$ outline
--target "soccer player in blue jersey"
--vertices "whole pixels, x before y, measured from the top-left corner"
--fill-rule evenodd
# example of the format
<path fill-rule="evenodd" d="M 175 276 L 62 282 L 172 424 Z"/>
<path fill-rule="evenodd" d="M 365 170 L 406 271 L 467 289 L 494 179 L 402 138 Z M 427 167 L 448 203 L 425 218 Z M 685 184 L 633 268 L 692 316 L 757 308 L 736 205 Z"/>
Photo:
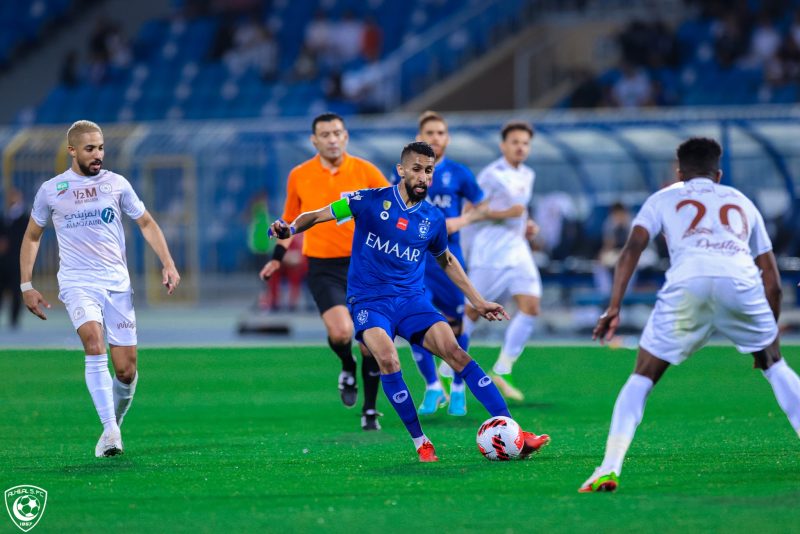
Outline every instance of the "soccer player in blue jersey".
<path fill-rule="evenodd" d="M 448 248 L 461 265 L 465 266 L 458 231 L 472 221 L 472 215 L 478 214 L 476 210 L 462 214 L 466 200 L 474 205 L 482 201 L 484 195 L 471 171 L 465 166 L 445 157 L 445 152 L 450 140 L 447 122 L 442 115 L 433 111 L 426 111 L 419 117 L 417 141 L 428 143 L 435 152 L 435 163 L 433 179 L 428 191 L 427 200 L 441 210 L 445 218 L 448 235 Z M 468 350 L 469 338 L 463 330 L 464 294 L 448 277 L 435 261 L 426 261 L 424 280 L 427 294 L 435 306 L 447 319 L 461 348 Z M 432 354 L 420 344 L 413 344 L 412 349 L 413 357 L 426 382 L 426 390 L 423 400 L 418 409 L 419 414 L 430 415 L 447 402 L 447 397 L 438 375 Z M 440 366 L 443 378 L 451 380 L 448 414 L 458 416 L 466 415 L 466 398 L 463 380 L 443 361 Z M 394 183 L 399 183 L 402 179 L 395 169 Z"/>
<path fill-rule="evenodd" d="M 504 399 L 492 381 L 459 345 L 444 317 L 425 296 L 423 278 L 428 251 L 482 316 L 491 321 L 509 317 L 501 305 L 484 300 L 471 284 L 462 267 L 449 250 L 445 219 L 440 210 L 425 200 L 434 170 L 435 153 L 429 144 L 416 141 L 404 147 L 398 169 L 403 182 L 393 187 L 361 190 L 318 210 L 301 214 L 291 225 L 279 219 L 271 225 L 271 234 L 284 238 L 328 221 L 355 219 L 352 257 L 348 274 L 347 303 L 355 322 L 356 338 L 367 346 L 379 364 L 384 392 L 409 432 L 421 462 L 438 461 L 433 445 L 423 432 L 411 395 L 403 379 L 394 338 L 398 334 L 413 344 L 420 344 L 446 361 L 463 379 L 471 391 L 492 416 L 510 416 Z M 527 457 L 549 442 L 549 436 L 524 432 L 524 444 L 521 457 Z"/>

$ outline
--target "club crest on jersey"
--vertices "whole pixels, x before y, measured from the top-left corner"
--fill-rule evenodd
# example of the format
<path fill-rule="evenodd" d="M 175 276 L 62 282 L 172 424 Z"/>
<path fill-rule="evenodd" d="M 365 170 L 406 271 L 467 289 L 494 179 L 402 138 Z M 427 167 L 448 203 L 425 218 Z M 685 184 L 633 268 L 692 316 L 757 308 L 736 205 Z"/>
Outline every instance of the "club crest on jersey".
<path fill-rule="evenodd" d="M 387 200 L 384 200 L 383 203 L 383 208 L 384 210 L 388 210 L 391 206 L 391 201 Z"/>
<path fill-rule="evenodd" d="M 110 194 L 112 191 L 112 187 L 110 183 L 101 183 L 99 187 L 101 193 L 106 194 Z"/>
<path fill-rule="evenodd" d="M 400 217 L 397 222 L 396 224 L 396 228 L 405 231 L 407 230 L 408 222 L 408 220 L 404 218 Z"/>
<path fill-rule="evenodd" d="M 367 322 L 368 318 L 368 311 L 364 309 L 362 309 L 357 315 L 357 321 L 359 325 L 363 325 Z"/>
<path fill-rule="evenodd" d="M 426 239 L 428 235 L 430 228 L 430 221 L 426 218 L 421 221 L 419 225 L 419 237 L 422 239 Z"/>
<path fill-rule="evenodd" d="M 444 186 L 449 186 L 449 185 L 451 181 L 452 174 L 449 171 L 444 173 L 443 174 L 441 178 L 443 187 Z"/>

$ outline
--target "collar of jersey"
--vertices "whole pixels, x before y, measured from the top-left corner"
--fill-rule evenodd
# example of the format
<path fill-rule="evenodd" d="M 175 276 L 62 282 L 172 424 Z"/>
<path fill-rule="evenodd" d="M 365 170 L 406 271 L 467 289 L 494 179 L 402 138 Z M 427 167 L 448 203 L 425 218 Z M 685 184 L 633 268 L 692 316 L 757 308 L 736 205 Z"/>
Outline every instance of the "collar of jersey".
<path fill-rule="evenodd" d="M 686 183 L 690 182 L 691 181 L 702 181 L 706 182 L 713 183 L 713 180 L 711 178 L 700 176 L 696 177 L 694 177 L 684 181 Z"/>
<path fill-rule="evenodd" d="M 342 163 L 337 169 L 335 173 L 331 172 L 331 170 L 327 168 L 322 164 L 321 160 L 321 156 L 318 152 L 315 157 L 321 170 L 328 173 L 328 174 L 335 175 L 342 173 L 345 169 L 348 164 L 350 159 L 348 154 L 345 152 L 343 152 L 343 156 Z"/>
<path fill-rule="evenodd" d="M 416 210 L 421 206 L 423 202 L 420 202 L 410 207 L 406 206 L 405 202 L 402 198 L 399 192 L 399 184 L 393 187 L 393 192 L 396 199 L 402 210 L 408 212 L 412 212 Z"/>

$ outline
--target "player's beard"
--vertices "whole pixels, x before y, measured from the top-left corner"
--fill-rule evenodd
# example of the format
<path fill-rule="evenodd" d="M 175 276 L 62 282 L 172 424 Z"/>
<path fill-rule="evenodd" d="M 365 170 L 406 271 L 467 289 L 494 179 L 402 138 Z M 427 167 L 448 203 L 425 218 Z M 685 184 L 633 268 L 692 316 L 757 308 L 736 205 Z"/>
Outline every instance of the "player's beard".
<path fill-rule="evenodd" d="M 81 171 L 84 176 L 96 176 L 102 169 L 102 160 L 94 160 L 88 165 L 84 165 L 79 162 L 78 161 L 78 165 Z M 91 169 L 91 165 L 98 164 L 99 162 L 99 167 L 96 172 Z"/>
<path fill-rule="evenodd" d="M 424 191 L 420 194 L 416 193 L 414 189 L 415 189 L 416 185 L 411 185 L 406 181 L 405 186 L 408 195 L 411 200 L 415 202 L 419 202 L 423 200 L 427 197 L 427 191 L 428 187 L 429 186 L 425 185 L 419 186 L 424 188 Z"/>

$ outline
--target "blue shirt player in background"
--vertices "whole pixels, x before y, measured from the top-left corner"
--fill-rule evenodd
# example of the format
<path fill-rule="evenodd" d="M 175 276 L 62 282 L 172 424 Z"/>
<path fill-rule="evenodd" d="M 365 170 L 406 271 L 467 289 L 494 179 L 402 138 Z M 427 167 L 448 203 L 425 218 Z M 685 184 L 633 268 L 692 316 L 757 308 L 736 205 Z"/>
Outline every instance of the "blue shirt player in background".
<path fill-rule="evenodd" d="M 404 147 L 397 169 L 403 181 L 394 187 L 361 190 L 318 210 L 301 214 L 291 225 L 279 219 L 270 226 L 272 234 L 282 238 L 334 219 L 339 222 L 355 218 L 355 228 L 351 261 L 348 274 L 347 302 L 355 324 L 355 337 L 366 345 L 379 364 L 384 392 L 411 435 L 420 460 L 424 462 L 438 461 L 434 447 L 422 430 L 416 409 L 402 374 L 394 338 L 397 334 L 414 344 L 420 344 L 447 362 L 463 379 L 471 391 L 492 416 L 510 416 L 505 401 L 492 381 L 479 366 L 459 345 L 445 318 L 426 297 L 423 278 L 430 251 L 437 262 L 483 317 L 491 321 L 509 318 L 501 305 L 484 300 L 468 279 L 462 267 L 449 250 L 445 219 L 440 210 L 425 200 L 433 173 L 435 154 L 429 144 L 416 142 Z M 527 457 L 549 442 L 549 436 L 523 432 L 524 444 L 521 457 Z"/>
<path fill-rule="evenodd" d="M 463 267 L 465 264 L 461 249 L 458 230 L 473 222 L 472 216 L 479 213 L 476 209 L 463 214 L 464 200 L 476 205 L 483 200 L 484 195 L 471 171 L 465 166 L 445 157 L 445 152 L 450 140 L 447 122 L 438 112 L 426 111 L 419 117 L 417 141 L 428 143 L 434 149 L 435 161 L 433 179 L 428 191 L 428 201 L 441 210 L 446 222 L 449 250 Z M 435 261 L 427 261 L 424 279 L 427 293 L 436 308 L 446 317 L 461 348 L 468 351 L 469 337 L 463 332 L 464 294 L 448 277 Z M 447 397 L 438 375 L 432 354 L 421 345 L 415 343 L 412 347 L 413 357 L 426 382 L 426 393 L 417 413 L 426 415 L 434 413 L 438 408 L 447 402 Z M 463 380 L 443 361 L 439 368 L 444 378 L 451 379 L 449 415 L 466 416 L 466 400 Z M 393 178 L 395 183 L 402 181 L 396 169 Z"/>

